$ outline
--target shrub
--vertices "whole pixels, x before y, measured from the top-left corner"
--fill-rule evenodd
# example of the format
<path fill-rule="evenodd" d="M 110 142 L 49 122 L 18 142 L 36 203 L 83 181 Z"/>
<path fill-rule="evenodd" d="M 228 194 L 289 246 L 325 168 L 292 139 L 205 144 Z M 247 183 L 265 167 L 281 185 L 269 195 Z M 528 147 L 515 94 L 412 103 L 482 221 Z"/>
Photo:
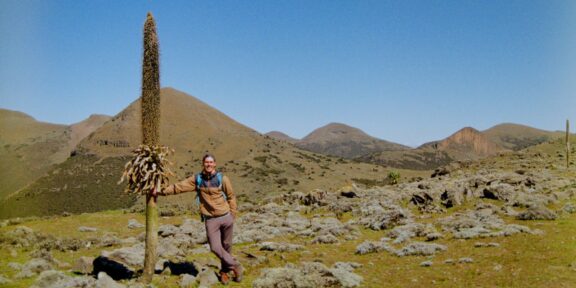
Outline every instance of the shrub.
<path fill-rule="evenodd" d="M 389 183 L 393 185 L 398 183 L 400 179 L 400 173 L 396 171 L 390 171 L 388 174 L 387 178 Z"/>

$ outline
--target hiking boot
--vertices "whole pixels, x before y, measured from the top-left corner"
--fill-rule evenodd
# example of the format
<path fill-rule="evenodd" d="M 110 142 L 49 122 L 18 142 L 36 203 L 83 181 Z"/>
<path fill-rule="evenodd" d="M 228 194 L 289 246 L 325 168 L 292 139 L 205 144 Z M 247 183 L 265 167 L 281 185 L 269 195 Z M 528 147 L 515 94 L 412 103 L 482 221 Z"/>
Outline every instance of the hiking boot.
<path fill-rule="evenodd" d="M 243 278 L 243 270 L 242 266 L 238 265 L 231 269 L 234 275 L 232 279 L 233 281 L 237 282 L 241 282 Z"/>
<path fill-rule="evenodd" d="M 227 285 L 229 283 L 229 279 L 230 280 L 228 275 L 227 272 L 220 271 L 220 281 L 223 285 Z"/>

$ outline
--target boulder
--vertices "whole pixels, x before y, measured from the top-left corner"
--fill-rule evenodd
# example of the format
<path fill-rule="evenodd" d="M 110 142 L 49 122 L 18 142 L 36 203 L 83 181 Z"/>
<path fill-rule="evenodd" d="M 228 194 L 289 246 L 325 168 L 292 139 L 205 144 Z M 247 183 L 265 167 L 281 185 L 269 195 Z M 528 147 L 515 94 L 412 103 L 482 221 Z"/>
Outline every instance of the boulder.
<path fill-rule="evenodd" d="M 556 213 L 543 206 L 538 206 L 540 207 L 531 207 L 524 211 L 519 213 L 516 217 L 516 219 L 521 220 L 554 220 L 558 217 Z"/>
<path fill-rule="evenodd" d="M 93 262 L 95 258 L 94 257 L 90 257 L 82 256 L 75 262 L 71 270 L 75 273 L 87 275 L 87 274 L 91 274 L 93 271 Z"/>

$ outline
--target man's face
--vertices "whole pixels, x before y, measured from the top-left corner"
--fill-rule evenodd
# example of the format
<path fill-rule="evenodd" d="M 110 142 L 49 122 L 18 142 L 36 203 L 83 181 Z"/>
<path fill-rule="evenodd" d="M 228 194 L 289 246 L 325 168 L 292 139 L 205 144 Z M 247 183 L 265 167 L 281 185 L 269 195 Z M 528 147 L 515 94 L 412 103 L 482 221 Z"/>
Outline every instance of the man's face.
<path fill-rule="evenodd" d="M 212 174 L 215 170 L 216 164 L 214 159 L 210 157 L 206 157 L 208 158 L 204 159 L 203 166 L 204 171 L 210 174 Z"/>

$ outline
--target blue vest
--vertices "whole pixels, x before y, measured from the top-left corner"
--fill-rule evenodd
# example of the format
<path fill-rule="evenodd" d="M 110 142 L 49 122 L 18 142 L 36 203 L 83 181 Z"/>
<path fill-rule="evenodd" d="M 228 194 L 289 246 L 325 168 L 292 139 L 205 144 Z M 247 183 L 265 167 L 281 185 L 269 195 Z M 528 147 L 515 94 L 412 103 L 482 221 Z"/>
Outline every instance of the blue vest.
<path fill-rule="evenodd" d="M 196 201 L 199 206 L 200 204 L 200 191 L 201 187 L 207 187 L 202 178 L 202 173 L 197 173 L 196 176 L 196 190 L 197 194 Z M 217 172 L 216 176 L 217 178 L 218 189 L 220 190 L 225 200 L 227 200 L 227 196 L 226 195 L 222 189 L 222 178 L 223 176 L 221 172 Z"/>

